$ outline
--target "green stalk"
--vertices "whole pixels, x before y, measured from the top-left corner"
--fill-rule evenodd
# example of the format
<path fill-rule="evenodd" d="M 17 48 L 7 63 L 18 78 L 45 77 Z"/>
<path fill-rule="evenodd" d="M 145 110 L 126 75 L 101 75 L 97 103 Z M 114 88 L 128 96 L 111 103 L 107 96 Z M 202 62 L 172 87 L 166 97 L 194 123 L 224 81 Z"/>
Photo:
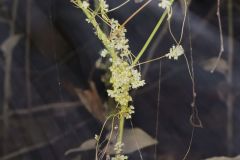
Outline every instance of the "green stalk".
<path fill-rule="evenodd" d="M 79 0 L 73 3 L 75 4 L 75 5 L 79 7 L 83 11 L 86 16 L 90 21 L 96 31 L 97 37 L 101 40 L 103 44 L 110 53 L 110 54 L 113 59 L 117 57 L 117 53 L 116 55 L 115 52 L 113 48 L 109 47 L 110 45 L 110 41 L 106 35 L 100 27 L 98 23 L 95 18 L 95 14 L 94 16 L 93 13 L 87 9 L 83 8 L 82 6 L 82 2 Z"/>
<path fill-rule="evenodd" d="M 158 22 L 152 32 L 142 48 L 135 59 L 132 65 L 134 66 L 138 62 L 141 57 L 145 52 L 150 43 L 154 37 L 154 36 L 160 27 L 163 21 L 167 15 L 168 13 L 168 9 L 166 9 L 158 21 Z M 173 0 L 170 1 L 171 5 L 173 5 L 171 4 L 175 1 Z"/>
<path fill-rule="evenodd" d="M 124 126 L 124 116 L 122 115 L 120 115 L 119 124 L 118 137 L 117 142 L 122 143 L 123 136 Z"/>

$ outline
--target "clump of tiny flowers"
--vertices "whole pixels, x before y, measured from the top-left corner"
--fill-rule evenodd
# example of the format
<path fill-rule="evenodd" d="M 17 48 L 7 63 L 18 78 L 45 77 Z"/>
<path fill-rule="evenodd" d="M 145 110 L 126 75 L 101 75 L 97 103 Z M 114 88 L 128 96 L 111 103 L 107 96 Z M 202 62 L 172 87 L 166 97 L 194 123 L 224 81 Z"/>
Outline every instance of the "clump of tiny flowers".
<path fill-rule="evenodd" d="M 84 9 L 87 9 L 90 5 L 88 1 L 83 1 L 83 3 L 82 4 Z"/>
<path fill-rule="evenodd" d="M 107 13 L 109 9 L 109 5 L 107 4 L 105 0 L 99 0 L 99 8 L 101 8 L 101 10 L 105 13 Z"/>
<path fill-rule="evenodd" d="M 127 106 L 123 106 L 121 109 L 121 115 L 123 115 L 126 119 L 130 119 L 133 117 L 131 116 L 134 112 L 135 114 L 134 107 L 135 106 L 130 105 L 129 107 Z"/>
<path fill-rule="evenodd" d="M 179 59 L 177 58 L 184 54 L 184 50 L 182 46 L 180 45 L 175 45 L 177 46 L 173 45 L 172 49 L 171 47 L 169 53 L 164 56 L 168 57 L 170 59 L 174 58 L 172 59 L 176 60 Z"/>
<path fill-rule="evenodd" d="M 122 26 L 120 26 L 119 22 L 117 20 L 111 19 L 110 22 L 111 26 L 111 30 L 109 38 L 111 43 L 110 46 L 111 47 L 115 49 L 116 54 L 117 54 L 122 58 L 130 58 L 132 53 L 131 52 L 129 49 L 128 39 L 126 38 L 126 34 L 127 30 Z"/>
<path fill-rule="evenodd" d="M 171 4 L 170 0 L 160 0 L 159 4 L 157 5 L 161 8 L 166 9 L 170 8 Z"/>
<path fill-rule="evenodd" d="M 121 142 L 117 142 L 114 147 L 114 152 L 115 150 L 116 154 L 120 154 L 122 151 L 122 147 L 125 145 Z"/>
<path fill-rule="evenodd" d="M 130 89 L 135 89 L 144 85 L 145 84 L 144 80 L 141 80 L 141 75 L 138 70 L 134 69 L 131 65 L 131 57 L 132 53 L 129 49 L 128 40 L 125 35 L 126 31 L 125 27 L 121 27 L 117 20 L 111 19 L 111 30 L 109 38 L 110 40 L 110 47 L 114 49 L 117 56 L 115 57 L 111 57 L 111 66 L 109 67 L 111 74 L 110 80 L 108 81 L 112 84 L 112 88 L 107 90 L 108 95 L 113 98 L 115 99 L 115 100 L 119 105 L 121 115 L 128 119 L 131 118 L 131 114 L 135 112 L 133 110 L 134 108 L 133 106 L 129 107 L 129 102 L 131 102 L 132 98 L 129 93 Z M 105 50 L 105 49 L 101 51 L 101 56 L 105 57 L 109 54 L 107 50 Z"/>
<path fill-rule="evenodd" d="M 168 13 L 168 17 L 167 20 L 171 20 L 170 19 L 172 15 L 172 9 L 171 4 L 172 4 L 170 0 L 160 0 L 159 4 L 158 5 L 160 8 L 165 9 L 166 9 Z"/>
<path fill-rule="evenodd" d="M 122 152 L 122 146 L 123 148 L 124 144 L 120 142 L 117 142 L 114 147 L 114 150 L 116 153 L 115 157 L 112 157 L 111 160 L 126 160 L 129 158 L 126 156 L 121 154 Z"/>

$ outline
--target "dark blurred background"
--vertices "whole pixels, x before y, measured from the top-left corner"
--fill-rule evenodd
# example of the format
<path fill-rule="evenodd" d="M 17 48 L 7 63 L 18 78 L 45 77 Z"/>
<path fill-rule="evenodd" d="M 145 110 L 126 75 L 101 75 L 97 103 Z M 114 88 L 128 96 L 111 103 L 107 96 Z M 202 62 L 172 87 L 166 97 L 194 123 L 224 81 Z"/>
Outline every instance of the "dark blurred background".
<path fill-rule="evenodd" d="M 93 137 L 101 128 L 101 123 L 90 114 L 79 98 L 76 89 L 83 90 L 89 89 L 89 82 L 93 81 L 96 85 L 100 96 L 104 99 L 106 93 L 100 78 L 103 72 L 97 69 L 95 63 L 99 57 L 99 52 L 103 47 L 94 34 L 91 26 L 86 22 L 83 13 L 68 0 L 0 0 L 0 103 L 0 160 L 94 160 L 94 152 L 89 151 L 64 155 L 67 150 L 78 146 L 85 141 Z M 202 122 L 203 128 L 195 128 L 192 145 L 188 159 L 195 160 L 216 156 L 235 156 L 240 154 L 240 101 L 239 97 L 240 91 L 240 58 L 238 54 L 240 50 L 240 17 L 240 0 L 221 0 L 221 16 L 224 45 L 224 52 L 215 72 L 209 73 L 220 51 L 218 19 L 216 15 L 217 7 L 217 0 L 192 0 L 190 4 L 183 37 L 183 44 L 187 58 L 191 58 L 190 53 L 192 44 L 193 63 L 197 96 L 196 101 L 199 116 Z M 192 131 L 192 126 L 189 120 L 192 111 L 191 107 L 192 97 L 192 84 L 183 55 L 178 61 L 164 60 L 146 64 L 141 67 L 142 74 L 147 84 L 133 94 L 136 111 L 132 120 L 134 126 L 140 128 L 158 140 L 157 153 L 160 160 L 177 160 L 182 159 L 188 148 Z M 162 12 L 157 5 L 158 1 L 154 0 L 128 23 L 126 27 L 131 49 L 133 53 L 137 54 L 150 34 Z M 164 23 L 146 53 L 139 61 L 143 61 L 158 57 L 167 52 L 174 42 L 169 33 L 167 23 Z M 127 5 L 111 13 L 110 16 L 122 23 L 143 4 L 131 0 Z M 173 6 L 172 29 L 178 39 L 180 35 L 183 18 L 183 1 L 176 1 Z M 154 160 L 154 146 L 141 149 L 144 160 Z M 139 153 L 129 154 L 129 159 L 139 159 Z M 110 8 L 119 4 L 124 1 L 110 1 Z M 160 88 L 160 94 L 158 98 L 159 78 L 161 83 Z M 156 128 L 159 134 L 155 137 Z M 157 109 L 159 113 L 157 122 Z"/>

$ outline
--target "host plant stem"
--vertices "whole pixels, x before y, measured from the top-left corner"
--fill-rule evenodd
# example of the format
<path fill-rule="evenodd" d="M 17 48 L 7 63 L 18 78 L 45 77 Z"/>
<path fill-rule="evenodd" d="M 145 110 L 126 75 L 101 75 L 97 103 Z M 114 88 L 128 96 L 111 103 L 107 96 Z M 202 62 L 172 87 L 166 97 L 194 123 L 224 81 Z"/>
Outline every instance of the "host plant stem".
<path fill-rule="evenodd" d="M 163 21 L 167 15 L 169 11 L 167 10 L 169 9 L 166 9 L 158 21 L 158 23 L 157 23 L 149 37 L 140 51 L 134 61 L 132 65 L 134 66 L 138 62 L 141 57 L 145 52 L 150 43 L 154 37 L 156 33 L 160 27 Z M 173 0 L 170 1 L 171 5 L 173 5 L 171 4 L 175 1 Z"/>

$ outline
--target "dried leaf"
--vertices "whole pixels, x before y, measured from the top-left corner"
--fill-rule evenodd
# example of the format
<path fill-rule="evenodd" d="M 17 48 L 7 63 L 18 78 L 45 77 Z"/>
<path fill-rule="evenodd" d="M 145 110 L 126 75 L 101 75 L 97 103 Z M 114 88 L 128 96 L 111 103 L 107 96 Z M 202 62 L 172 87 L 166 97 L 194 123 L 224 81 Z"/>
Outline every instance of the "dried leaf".
<path fill-rule="evenodd" d="M 183 12 L 184 12 L 186 7 L 185 6 L 185 0 L 180 0 L 179 3 L 180 1 L 180 5 Z M 191 0 L 187 0 L 186 2 L 188 6 L 191 4 Z"/>
<path fill-rule="evenodd" d="M 157 144 L 157 140 L 154 139 L 140 128 L 134 128 L 132 129 L 124 129 L 123 140 L 124 145 L 123 150 L 123 154 L 128 154 L 138 150 L 152 145 Z M 79 152 L 91 150 L 95 149 L 96 145 L 96 140 L 94 139 L 89 139 L 80 145 L 80 147 L 74 148 L 69 150 L 65 152 L 65 155 L 68 155 L 75 152 Z M 108 154 L 115 154 L 114 147 L 116 140 L 115 138 L 111 138 L 107 151 Z M 115 135 L 111 137 L 117 137 Z M 108 136 L 106 137 L 110 137 L 108 133 Z"/>
<path fill-rule="evenodd" d="M 17 34 L 12 36 L 11 36 L 6 39 L 2 44 L 0 47 L 1 49 L 4 53 L 11 52 L 12 52 L 12 51 L 19 41 L 22 36 L 23 35 Z"/>
<path fill-rule="evenodd" d="M 138 150 L 152 145 L 157 144 L 157 140 L 154 139 L 149 135 L 141 129 L 139 128 L 135 128 L 131 129 L 124 129 L 123 140 L 124 145 L 123 149 L 123 153 L 126 154 L 128 154 Z M 113 149 L 114 149 L 114 144 L 115 144 L 114 140 L 111 140 L 111 142 L 109 146 L 108 147 L 108 152 L 109 154 L 113 154 L 115 153 Z M 112 137 L 114 137 L 113 135 Z"/>
<path fill-rule="evenodd" d="M 217 61 L 217 57 L 212 57 L 214 58 L 211 58 L 200 63 L 200 64 L 203 68 L 203 69 L 207 71 L 211 71 L 214 67 Z M 225 75 L 226 75 L 226 74 L 228 70 L 228 64 L 225 60 L 221 58 L 219 61 L 215 70 L 216 71 Z"/>
<path fill-rule="evenodd" d="M 104 122 L 106 117 L 106 115 L 105 117 L 106 111 L 104 105 L 99 95 L 98 94 L 97 90 L 94 83 L 92 82 L 90 82 L 90 89 L 86 90 L 78 89 L 80 88 L 75 88 L 75 90 L 82 103 L 83 103 L 86 108 L 92 115 L 94 117 L 102 122 Z"/>
<path fill-rule="evenodd" d="M 76 148 L 70 149 L 64 153 L 66 154 L 64 155 L 68 155 L 75 152 L 79 152 L 91 150 L 95 149 L 96 145 L 96 140 L 94 139 L 91 139 L 87 140 L 80 145 L 81 146 Z"/>

